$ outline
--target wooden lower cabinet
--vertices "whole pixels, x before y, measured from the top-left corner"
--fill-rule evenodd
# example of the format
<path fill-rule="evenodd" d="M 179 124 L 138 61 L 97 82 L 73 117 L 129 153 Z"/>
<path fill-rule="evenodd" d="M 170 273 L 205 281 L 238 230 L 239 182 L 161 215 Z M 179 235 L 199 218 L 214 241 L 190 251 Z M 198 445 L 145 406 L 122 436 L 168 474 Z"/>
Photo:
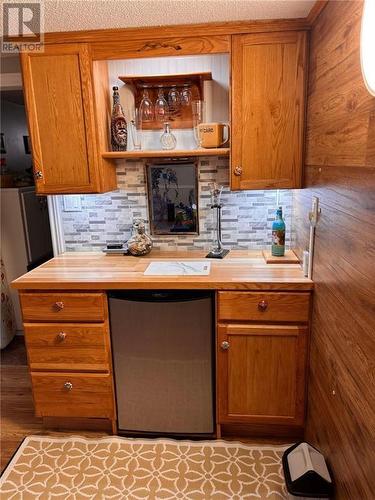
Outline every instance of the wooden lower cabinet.
<path fill-rule="evenodd" d="M 25 337 L 32 387 L 36 415 L 44 418 L 47 427 L 52 418 L 53 427 L 77 426 L 83 429 L 110 423 L 113 432 L 116 432 L 116 417 L 107 297 L 104 292 L 47 292 L 34 291 L 20 293 L 21 304 L 24 322 Z"/>
<path fill-rule="evenodd" d="M 303 426 L 305 411 L 305 397 L 308 326 L 300 326 L 245 324 L 218 324 L 217 360 L 218 386 L 218 416 L 219 424 L 278 424 L 294 426 Z"/>

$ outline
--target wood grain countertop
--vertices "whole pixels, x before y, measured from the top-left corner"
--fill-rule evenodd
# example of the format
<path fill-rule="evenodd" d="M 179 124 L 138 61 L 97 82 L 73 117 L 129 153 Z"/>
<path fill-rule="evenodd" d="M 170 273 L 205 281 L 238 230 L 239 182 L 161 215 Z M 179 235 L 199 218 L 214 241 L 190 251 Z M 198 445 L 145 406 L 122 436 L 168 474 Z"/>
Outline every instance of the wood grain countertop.
<path fill-rule="evenodd" d="M 299 264 L 266 264 L 261 252 L 233 250 L 223 260 L 211 259 L 211 273 L 207 276 L 144 276 L 144 272 L 151 261 L 170 260 L 203 260 L 207 252 L 201 251 L 180 251 L 172 252 L 153 250 L 148 256 L 140 257 L 109 255 L 93 252 L 78 252 L 66 253 L 54 258 L 12 282 L 12 287 L 23 290 L 99 290 L 122 289 L 208 289 L 231 290 L 294 290 L 298 291 L 309 290 L 313 289 L 313 282 L 305 277 Z"/>

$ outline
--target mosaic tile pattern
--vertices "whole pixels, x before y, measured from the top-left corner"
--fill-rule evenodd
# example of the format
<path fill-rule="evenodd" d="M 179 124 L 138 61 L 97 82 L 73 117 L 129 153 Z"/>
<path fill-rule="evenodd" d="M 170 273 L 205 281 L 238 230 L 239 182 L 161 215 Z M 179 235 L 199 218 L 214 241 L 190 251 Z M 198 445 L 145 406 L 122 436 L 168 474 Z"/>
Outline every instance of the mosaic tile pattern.
<path fill-rule="evenodd" d="M 222 212 L 222 238 L 225 248 L 258 249 L 268 247 L 271 241 L 271 227 L 277 204 L 283 206 L 287 228 L 286 245 L 290 243 L 292 200 L 292 191 L 288 190 L 247 191 L 233 192 L 229 191 L 229 172 L 228 159 L 214 157 L 201 159 L 198 166 L 199 178 L 199 235 L 153 236 L 154 246 L 165 250 L 208 249 L 212 242 L 215 227 L 213 214 L 210 208 L 210 197 L 209 184 L 214 181 L 225 186 L 223 191 L 222 200 L 224 206 Z M 63 197 L 60 197 L 66 251 L 98 251 L 109 243 L 126 241 L 130 236 L 133 218 L 144 218 L 149 232 L 145 170 L 143 161 L 120 161 L 117 167 L 118 190 L 100 195 L 81 195 L 82 210 L 77 212 L 64 212 Z"/>

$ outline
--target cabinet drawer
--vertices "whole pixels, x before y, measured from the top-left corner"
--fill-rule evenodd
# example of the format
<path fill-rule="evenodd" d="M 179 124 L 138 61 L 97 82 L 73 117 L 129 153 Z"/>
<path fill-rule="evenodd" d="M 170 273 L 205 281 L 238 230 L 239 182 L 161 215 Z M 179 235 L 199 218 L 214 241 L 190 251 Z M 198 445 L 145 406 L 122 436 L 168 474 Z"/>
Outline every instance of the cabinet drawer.
<path fill-rule="evenodd" d="M 47 323 L 43 324 L 33 323 L 25 323 L 24 327 L 30 370 L 45 370 L 49 371 L 60 370 L 83 371 L 109 371 L 109 337 L 107 325 L 101 324 L 89 324 Z"/>
<path fill-rule="evenodd" d="M 41 373 L 31 373 L 36 416 L 49 417 L 88 417 L 113 418 L 114 412 L 112 386 L 112 380 L 109 374 Z"/>
<path fill-rule="evenodd" d="M 64 321 L 76 321 L 81 322 L 85 321 L 92 322 L 101 322 L 105 320 L 107 311 L 106 296 L 104 293 L 20 293 L 20 299 L 24 321 L 55 321 L 59 322 Z"/>
<path fill-rule="evenodd" d="M 218 319 L 222 321 L 228 320 L 235 321 L 267 321 L 290 322 L 307 322 L 309 318 L 310 293 L 296 293 L 268 292 L 264 293 L 252 292 L 219 292 L 218 297 Z"/>

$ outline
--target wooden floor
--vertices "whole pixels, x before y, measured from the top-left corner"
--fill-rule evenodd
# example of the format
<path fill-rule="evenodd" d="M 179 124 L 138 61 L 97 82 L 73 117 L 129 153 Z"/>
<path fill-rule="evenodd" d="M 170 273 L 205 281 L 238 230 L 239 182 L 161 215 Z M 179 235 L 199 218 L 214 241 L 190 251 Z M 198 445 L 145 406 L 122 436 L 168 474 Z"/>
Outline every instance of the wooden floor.
<path fill-rule="evenodd" d="M 1 405 L 0 440 L 1 470 L 3 470 L 13 455 L 24 438 L 29 435 L 56 435 L 60 436 L 71 435 L 73 432 L 67 432 L 49 431 L 43 428 L 42 419 L 34 416 L 34 411 L 32 399 L 31 386 L 27 365 L 25 349 L 23 342 L 23 337 L 16 337 L 8 347 L 3 351 L 1 351 Z M 73 433 L 91 437 L 107 435 L 103 432 L 78 431 Z"/>

